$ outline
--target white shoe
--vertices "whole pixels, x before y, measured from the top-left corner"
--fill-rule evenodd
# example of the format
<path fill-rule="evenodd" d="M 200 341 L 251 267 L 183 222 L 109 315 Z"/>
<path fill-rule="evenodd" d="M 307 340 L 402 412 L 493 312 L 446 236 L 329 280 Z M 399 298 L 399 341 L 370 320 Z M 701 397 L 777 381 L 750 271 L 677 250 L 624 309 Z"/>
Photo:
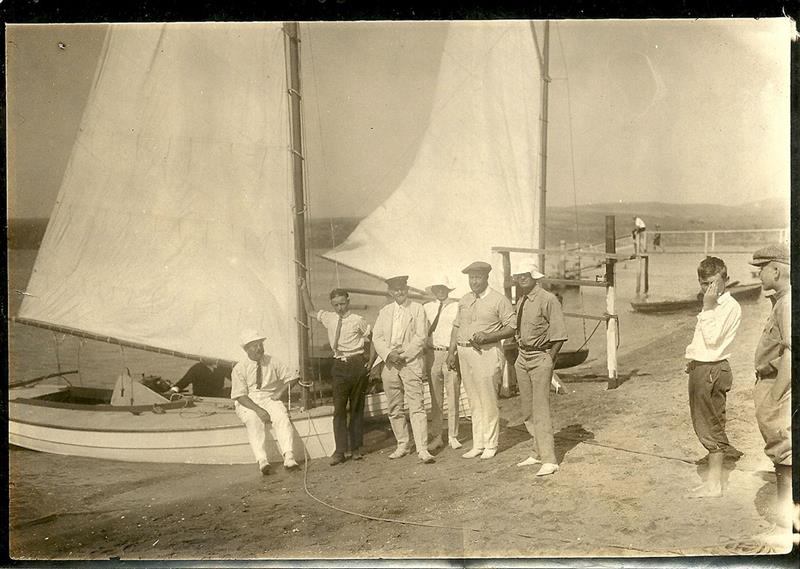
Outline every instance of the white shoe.
<path fill-rule="evenodd" d="M 549 463 L 544 463 L 541 468 L 536 474 L 536 476 L 544 476 L 548 475 L 553 474 L 559 470 L 559 466 L 555 464 Z"/>
<path fill-rule="evenodd" d="M 389 459 L 396 459 L 401 458 L 406 455 L 409 454 L 409 450 L 406 447 L 398 446 L 394 452 L 393 452 L 389 455 Z"/>
<path fill-rule="evenodd" d="M 539 464 L 542 464 L 541 460 L 538 459 L 531 456 L 531 457 L 528 458 L 518 463 L 517 464 L 518 467 L 531 466 Z"/>
<path fill-rule="evenodd" d="M 270 474 L 270 467 L 269 463 L 265 460 L 266 461 L 259 461 L 258 465 L 259 467 L 260 472 L 265 476 Z"/>
<path fill-rule="evenodd" d="M 299 465 L 294 458 L 293 453 L 286 453 L 284 457 L 284 461 L 283 463 L 285 468 L 290 470 L 298 467 Z"/>
<path fill-rule="evenodd" d="M 494 457 L 496 453 L 496 449 L 492 449 L 486 448 L 483 452 L 480 457 L 482 459 L 490 459 Z"/>
<path fill-rule="evenodd" d="M 449 446 L 454 450 L 462 448 L 462 444 L 455 438 L 450 438 L 449 441 Z"/>
<path fill-rule="evenodd" d="M 427 446 L 428 452 L 433 452 L 445 446 L 441 436 L 437 436 Z"/>
<path fill-rule="evenodd" d="M 473 448 L 473 449 L 469 451 L 462 455 L 462 458 L 470 459 L 471 458 L 475 458 L 479 456 L 481 456 L 484 451 L 484 449 L 478 448 Z"/>
<path fill-rule="evenodd" d="M 428 464 L 435 462 L 434 458 L 431 454 L 426 451 L 421 451 L 418 455 L 421 462 Z"/>

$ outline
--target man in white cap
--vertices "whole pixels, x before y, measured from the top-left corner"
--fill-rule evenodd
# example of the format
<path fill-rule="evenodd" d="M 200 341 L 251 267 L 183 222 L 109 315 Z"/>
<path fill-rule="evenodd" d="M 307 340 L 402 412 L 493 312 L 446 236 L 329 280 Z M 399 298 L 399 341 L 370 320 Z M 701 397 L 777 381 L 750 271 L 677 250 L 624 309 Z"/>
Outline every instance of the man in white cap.
<path fill-rule="evenodd" d="M 468 276 L 471 292 L 460 299 L 458 313 L 454 322 L 447 362 L 451 370 L 455 370 L 458 359 L 472 414 L 473 448 L 461 457 L 490 459 L 496 455 L 499 438 L 499 410 L 497 390 L 502 379 L 502 371 L 505 360 L 500 341 L 514 335 L 515 327 L 514 312 L 510 302 L 506 297 L 488 286 L 488 277 L 492 265 L 477 260 L 461 271 Z"/>
<path fill-rule="evenodd" d="M 424 309 L 419 303 L 410 301 L 408 294 L 407 276 L 397 276 L 386 280 L 389 292 L 393 300 L 379 311 L 373 330 L 373 344 L 378 355 L 385 363 L 381 376 L 387 399 L 389 420 L 397 442 L 397 449 L 389 455 L 389 459 L 397 459 L 411 453 L 408 426 L 402 404 L 407 403 L 415 443 L 419 458 L 424 463 L 433 463 L 434 459 L 427 449 L 427 418 L 423 404 L 423 352 L 427 335 L 427 323 Z"/>
<path fill-rule="evenodd" d="M 257 331 L 252 329 L 241 332 L 240 344 L 247 355 L 234 366 L 231 376 L 232 385 L 231 397 L 235 402 L 235 411 L 246 427 L 250 445 L 262 474 L 269 474 L 270 470 L 266 449 L 267 437 L 267 421 L 273 424 L 277 444 L 284 458 L 284 468 L 293 469 L 298 467 L 293 451 L 294 431 L 285 406 L 280 398 L 290 385 L 298 380 L 298 373 L 266 353 L 263 344 L 265 337 Z"/>
<path fill-rule="evenodd" d="M 518 466 L 541 465 L 537 477 L 553 474 L 559 469 L 555 455 L 553 430 L 549 402 L 550 387 L 557 355 L 567 336 L 561 304 L 556 296 L 541 287 L 539 279 L 545 277 L 532 263 L 521 272 L 514 275 L 518 286 L 517 317 L 517 334 L 518 354 L 515 364 L 516 375 L 519 388 L 523 423 L 534 440 L 534 451 L 529 458 L 519 463 Z"/>
<path fill-rule="evenodd" d="M 441 436 L 443 421 L 443 409 L 444 393 L 447 392 L 448 420 L 448 443 L 451 448 L 458 449 L 462 446 L 458 440 L 459 418 L 460 378 L 457 370 L 451 370 L 447 364 L 447 357 L 452 331 L 452 325 L 458 311 L 458 302 L 448 297 L 452 289 L 447 276 L 443 276 L 426 290 L 437 299 L 427 303 L 423 306 L 429 323 L 427 343 L 425 353 L 425 363 L 431 398 L 431 422 L 430 429 L 433 436 L 428 448 L 431 453 L 446 445 Z"/>
<path fill-rule="evenodd" d="M 790 524 L 789 517 L 792 501 L 792 445 L 791 400 L 792 369 L 791 286 L 790 249 L 786 244 L 772 244 L 756 251 L 750 264 L 759 268 L 759 276 L 764 291 L 774 291 L 774 303 L 755 352 L 755 368 L 756 382 L 753 390 L 757 423 L 765 443 L 764 452 L 774 464 L 777 489 L 777 498 L 780 514 L 778 523 L 784 526 Z"/>

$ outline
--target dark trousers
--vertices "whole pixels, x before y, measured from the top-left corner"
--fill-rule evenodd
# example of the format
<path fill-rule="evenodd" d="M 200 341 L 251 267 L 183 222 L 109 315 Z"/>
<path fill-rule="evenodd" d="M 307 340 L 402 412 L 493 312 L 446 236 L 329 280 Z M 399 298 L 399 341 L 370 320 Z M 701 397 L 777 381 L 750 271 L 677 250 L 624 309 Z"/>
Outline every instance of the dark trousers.
<path fill-rule="evenodd" d="M 703 362 L 693 361 L 689 363 L 689 400 L 691 417 L 694 429 L 702 445 L 710 452 L 723 452 L 731 448 L 725 431 L 726 417 L 726 396 L 732 385 L 732 375 L 730 366 L 727 360 L 716 362 Z"/>
<path fill-rule="evenodd" d="M 333 425 L 336 448 L 335 455 L 344 455 L 348 448 L 352 451 L 363 445 L 363 423 L 365 396 L 368 384 L 368 372 L 365 368 L 366 355 L 352 357 L 347 361 L 335 359 L 332 367 L 333 397 L 334 404 Z M 349 424 L 348 421 L 348 403 L 350 411 Z"/>

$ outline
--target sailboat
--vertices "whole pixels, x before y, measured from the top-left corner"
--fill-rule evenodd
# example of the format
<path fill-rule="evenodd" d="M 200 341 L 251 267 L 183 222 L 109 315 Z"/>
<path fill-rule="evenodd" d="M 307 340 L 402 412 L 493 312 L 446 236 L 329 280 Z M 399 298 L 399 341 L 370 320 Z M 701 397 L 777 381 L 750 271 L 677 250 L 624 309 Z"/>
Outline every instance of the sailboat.
<path fill-rule="evenodd" d="M 84 115 L 17 322 L 133 348 L 207 362 L 234 362 L 243 356 L 236 340 L 244 327 L 265 330 L 267 352 L 307 374 L 310 357 L 306 320 L 298 297 L 297 278 L 306 275 L 304 166 L 296 25 L 275 23 L 214 25 L 111 25 Z M 539 75 L 530 63 L 536 47 L 528 24 L 511 22 L 451 25 L 445 45 L 430 123 L 409 174 L 394 194 L 326 258 L 380 277 L 408 271 L 411 286 L 421 289 L 444 270 L 463 289 L 460 268 L 475 259 L 488 257 L 490 244 L 529 246 L 537 239 L 537 183 Z M 45 452 L 133 461 L 224 463 L 252 463 L 245 431 L 228 400 L 203 397 L 170 401 L 124 369 L 113 390 L 18 381 L 9 388 L 9 443 Z M 332 454 L 334 446 L 330 407 L 291 411 L 298 444 L 295 455 L 316 458 Z M 494 270 L 494 287 L 502 288 L 501 270 Z M 271 459 L 279 459 L 277 445 L 268 449 Z M 436 254 L 426 254 L 426 244 L 436 244 Z"/>
<path fill-rule="evenodd" d="M 296 24 L 263 23 L 196 25 L 110 25 L 79 131 L 17 321 L 64 333 L 198 361 L 234 363 L 244 355 L 236 340 L 243 328 L 267 331 L 266 351 L 303 374 L 308 348 L 295 281 L 304 273 L 305 255 Z M 124 369 L 113 389 L 93 389 L 59 383 L 12 382 L 9 392 L 9 443 L 51 453 L 135 461 L 207 463 L 252 463 L 246 432 L 227 399 L 185 398 L 172 402 Z M 330 406 L 292 414 L 297 440 L 296 456 L 314 458 L 329 455 L 334 450 Z M 270 460 L 280 459 L 273 440 L 267 450 Z"/>

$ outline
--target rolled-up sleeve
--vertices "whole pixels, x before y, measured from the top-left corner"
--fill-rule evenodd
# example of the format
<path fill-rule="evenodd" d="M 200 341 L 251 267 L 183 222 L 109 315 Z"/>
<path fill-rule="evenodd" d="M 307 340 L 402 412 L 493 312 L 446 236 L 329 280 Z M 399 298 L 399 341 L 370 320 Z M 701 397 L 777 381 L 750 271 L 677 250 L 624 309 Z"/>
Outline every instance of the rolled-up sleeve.
<path fill-rule="evenodd" d="M 502 326 L 507 326 L 516 329 L 516 316 L 510 301 L 505 296 L 497 294 L 499 298 L 497 307 L 499 320 Z"/>
<path fill-rule="evenodd" d="M 231 391 L 230 398 L 235 399 L 248 394 L 247 384 L 242 365 L 240 364 L 236 364 L 231 373 Z"/>
<path fill-rule="evenodd" d="M 548 313 L 549 326 L 548 331 L 548 340 L 552 342 L 562 341 L 566 341 L 568 337 L 563 312 L 561 305 L 557 297 L 553 296 L 548 299 L 546 306 Z"/>

